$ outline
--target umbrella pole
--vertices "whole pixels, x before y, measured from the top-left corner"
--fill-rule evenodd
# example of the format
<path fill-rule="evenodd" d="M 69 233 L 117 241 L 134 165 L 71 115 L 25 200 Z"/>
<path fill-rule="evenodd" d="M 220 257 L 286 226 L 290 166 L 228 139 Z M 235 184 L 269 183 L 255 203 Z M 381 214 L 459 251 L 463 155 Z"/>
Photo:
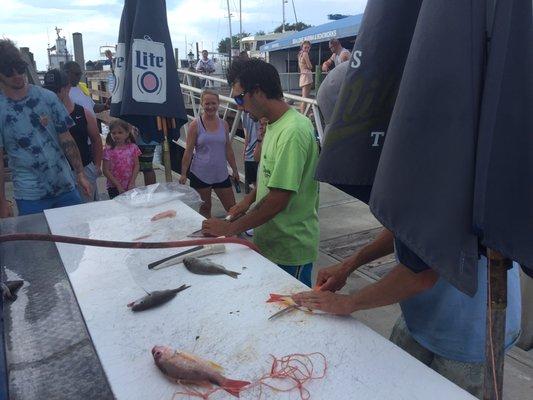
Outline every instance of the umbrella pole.
<path fill-rule="evenodd" d="M 172 182 L 171 166 L 170 157 L 170 150 L 168 140 L 168 122 L 166 118 L 158 116 L 157 121 L 158 129 L 162 130 L 164 135 L 163 146 L 163 161 L 165 169 L 165 176 L 166 182 Z M 175 121 L 174 123 L 171 125 L 175 126 Z"/>
<path fill-rule="evenodd" d="M 485 364 L 484 375 L 483 400 L 502 400 L 503 379 L 505 351 L 505 332 L 507 300 L 507 272 L 513 262 L 498 252 L 491 249 L 487 249 L 488 266 L 487 315 L 487 325 L 485 347 Z"/>

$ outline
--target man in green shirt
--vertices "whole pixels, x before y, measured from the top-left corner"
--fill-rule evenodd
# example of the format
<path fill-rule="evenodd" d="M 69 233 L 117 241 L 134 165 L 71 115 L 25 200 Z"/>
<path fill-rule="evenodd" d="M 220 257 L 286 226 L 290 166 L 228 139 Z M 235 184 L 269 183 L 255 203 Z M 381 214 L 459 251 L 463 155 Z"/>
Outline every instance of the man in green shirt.
<path fill-rule="evenodd" d="M 249 113 L 255 121 L 265 117 L 269 122 L 262 145 L 257 187 L 229 211 L 231 221 L 212 219 L 205 220 L 202 227 L 205 234 L 216 236 L 232 236 L 254 227 L 254 241 L 261 250 L 263 255 L 306 284 L 311 287 L 311 277 L 312 263 L 317 259 L 319 235 L 318 208 L 318 182 L 313 179 L 318 159 L 318 147 L 314 134 L 314 129 L 309 119 L 290 107 L 284 102 L 279 75 L 273 66 L 257 58 L 246 61 L 235 61 L 228 72 L 228 81 L 237 95 L 234 98 L 239 108 Z M 255 201 L 255 207 L 248 211 Z"/>

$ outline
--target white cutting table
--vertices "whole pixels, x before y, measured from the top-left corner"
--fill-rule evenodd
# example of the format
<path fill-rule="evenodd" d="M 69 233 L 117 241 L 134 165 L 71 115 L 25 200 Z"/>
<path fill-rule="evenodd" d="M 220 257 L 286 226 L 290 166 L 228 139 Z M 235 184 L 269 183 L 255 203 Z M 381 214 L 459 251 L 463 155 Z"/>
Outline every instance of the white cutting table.
<path fill-rule="evenodd" d="M 184 249 L 138 250 L 112 249 L 57 243 L 58 249 L 66 269 L 93 342 L 114 394 L 118 400 L 170 399 L 179 387 L 164 377 L 154 364 L 151 354 L 153 345 L 167 345 L 217 362 L 225 368 L 225 375 L 231 378 L 252 381 L 268 371 L 271 365 L 269 354 L 281 356 L 293 353 L 321 352 L 327 357 L 328 369 L 325 379 L 310 382 L 307 386 L 313 399 L 406 399 L 474 399 L 470 395 L 353 318 L 292 312 L 272 321 L 266 319 L 280 307 L 265 303 L 270 293 L 287 293 L 301 291 L 306 287 L 260 255 L 243 246 L 227 244 L 227 253 L 209 257 L 214 261 L 243 274 L 236 280 L 226 276 L 201 276 L 190 273 L 181 264 L 158 270 L 147 270 L 147 264 Z M 45 214 L 52 233 L 100 239 L 129 241 L 150 234 L 144 241 L 179 240 L 200 227 L 202 216 L 178 200 L 152 208 L 130 208 L 115 201 L 104 201 L 59 209 L 47 210 Z M 165 305 L 142 312 L 134 313 L 125 305 L 149 291 L 174 288 L 185 283 L 192 286 Z M 264 399 L 299 399 L 298 392 L 277 393 L 266 390 Z M 170 209 L 178 211 L 175 218 L 150 222 L 151 215 Z M 257 398 L 257 391 L 251 390 L 240 395 L 244 399 Z M 221 391 L 213 395 L 212 400 L 232 397 Z"/>

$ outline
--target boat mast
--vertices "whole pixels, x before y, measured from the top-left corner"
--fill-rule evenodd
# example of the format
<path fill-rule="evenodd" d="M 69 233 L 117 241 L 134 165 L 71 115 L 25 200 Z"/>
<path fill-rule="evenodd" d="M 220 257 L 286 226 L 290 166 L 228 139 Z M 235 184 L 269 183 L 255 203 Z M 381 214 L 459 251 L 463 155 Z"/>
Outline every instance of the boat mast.
<path fill-rule="evenodd" d="M 231 14 L 230 9 L 229 0 L 227 0 L 228 17 L 229 27 L 229 62 L 231 65 L 232 49 L 232 35 L 231 18 Z"/>
<path fill-rule="evenodd" d="M 285 6 L 286 0 L 282 0 L 282 33 L 285 33 Z"/>

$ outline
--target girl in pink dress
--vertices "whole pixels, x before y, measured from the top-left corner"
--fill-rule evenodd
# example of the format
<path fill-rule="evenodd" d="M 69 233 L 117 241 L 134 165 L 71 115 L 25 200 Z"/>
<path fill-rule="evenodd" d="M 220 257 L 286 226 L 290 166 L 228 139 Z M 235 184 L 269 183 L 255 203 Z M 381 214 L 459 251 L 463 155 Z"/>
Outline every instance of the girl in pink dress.
<path fill-rule="evenodd" d="M 106 138 L 106 145 L 103 155 L 103 173 L 107 178 L 107 189 L 110 199 L 135 187 L 135 181 L 139 171 L 139 162 L 138 157 L 141 153 L 131 132 L 130 125 L 124 121 L 119 119 L 114 119 L 109 126 L 109 133 Z"/>

